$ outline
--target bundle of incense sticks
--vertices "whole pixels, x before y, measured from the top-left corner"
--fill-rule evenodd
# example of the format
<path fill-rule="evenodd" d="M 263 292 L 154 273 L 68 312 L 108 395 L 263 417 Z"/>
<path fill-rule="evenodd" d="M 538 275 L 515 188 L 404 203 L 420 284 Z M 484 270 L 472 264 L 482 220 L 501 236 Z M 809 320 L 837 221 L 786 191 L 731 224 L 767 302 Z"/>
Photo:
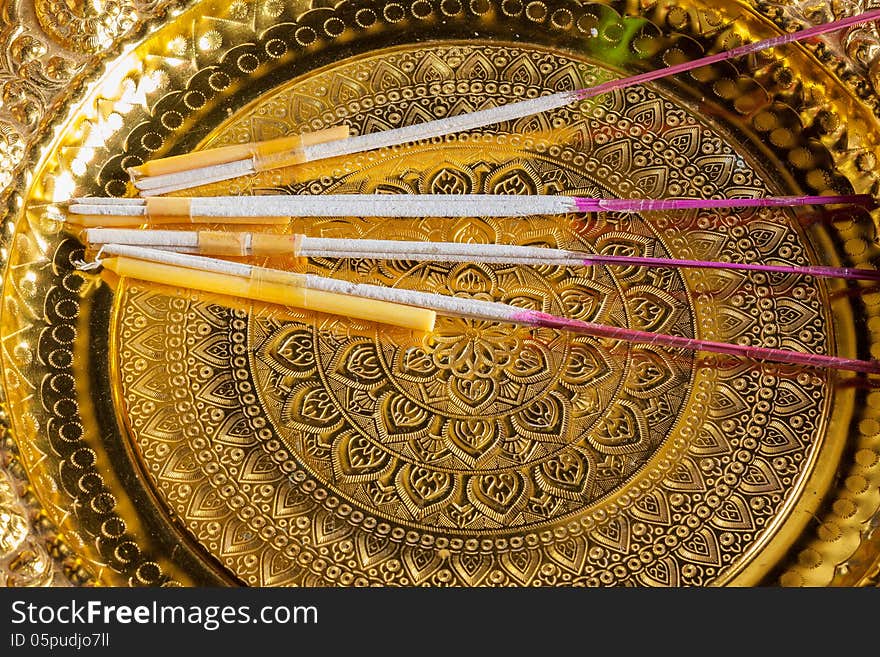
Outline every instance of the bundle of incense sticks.
<path fill-rule="evenodd" d="M 128 170 L 133 182 L 143 196 L 153 196 L 251 174 L 271 168 L 340 156 L 427 139 L 486 126 L 559 108 L 586 98 L 671 76 L 780 45 L 800 41 L 880 18 L 880 8 L 850 17 L 745 45 L 726 51 L 687 62 L 578 90 L 562 92 L 530 100 L 509 103 L 499 107 L 346 139 L 307 144 L 303 141 L 287 155 L 283 152 L 264 153 L 250 144 L 243 146 L 244 151 L 238 160 L 212 159 L 211 155 L 196 156 L 188 160 L 157 160 Z"/>
<path fill-rule="evenodd" d="M 99 261 L 104 268 L 118 275 L 167 285 L 179 289 L 189 289 L 289 306 L 312 311 L 346 316 L 353 319 L 379 322 L 418 331 L 432 331 L 437 314 L 432 310 L 380 299 L 351 296 L 317 284 L 312 278 L 294 273 L 257 267 L 248 267 L 245 274 L 243 270 L 233 271 L 219 267 L 185 267 L 172 260 L 149 256 L 152 250 L 142 249 L 131 255 L 125 250 L 138 247 L 122 247 L 114 251 L 119 256 Z M 96 263 L 80 263 L 80 269 L 87 270 L 93 268 Z M 106 249 L 108 253 L 112 250 L 109 244 Z"/>
<path fill-rule="evenodd" d="M 876 374 L 880 372 L 880 362 L 762 347 L 756 347 L 642 331 L 593 323 L 520 308 L 507 304 L 366 284 L 360 284 L 316 276 L 262 268 L 229 261 L 127 245 L 107 244 L 101 251 L 116 257 L 96 261 L 119 275 L 157 282 L 316 309 L 301 291 L 340 295 L 321 305 L 320 310 L 354 317 L 348 306 L 356 299 L 393 304 L 373 312 L 369 319 L 401 324 L 393 312 L 402 312 L 397 305 L 423 311 L 545 328 L 559 329 L 581 334 L 633 343 L 701 351 L 739 357 Z M 371 309 L 360 315 L 370 315 Z"/>
<path fill-rule="evenodd" d="M 811 265 L 801 266 L 762 264 L 596 254 L 581 251 L 529 246 L 337 238 L 317 238 L 299 234 L 290 235 L 244 232 L 212 231 L 183 231 L 92 228 L 84 231 L 85 240 L 93 247 L 109 244 L 149 247 L 185 253 L 230 256 L 264 256 L 287 255 L 296 257 L 393 259 L 419 261 L 472 262 L 542 266 L 584 266 L 606 265 L 714 269 L 805 275 L 850 280 L 867 280 L 880 281 L 880 271 L 875 270 Z"/>
<path fill-rule="evenodd" d="M 291 217 L 336 217 L 359 216 L 382 217 L 510 217 L 595 212 L 639 212 L 677 210 L 855 204 L 873 208 L 877 205 L 873 196 L 861 194 L 840 195 L 705 199 L 685 198 L 659 199 L 607 199 L 553 195 L 508 195 L 474 194 L 448 195 L 420 194 L 395 195 L 379 194 L 330 194 L 297 196 L 282 195 L 258 196 L 132 198 L 76 198 L 69 204 L 66 224 L 85 227 L 113 227 L 183 223 L 284 224 Z"/>

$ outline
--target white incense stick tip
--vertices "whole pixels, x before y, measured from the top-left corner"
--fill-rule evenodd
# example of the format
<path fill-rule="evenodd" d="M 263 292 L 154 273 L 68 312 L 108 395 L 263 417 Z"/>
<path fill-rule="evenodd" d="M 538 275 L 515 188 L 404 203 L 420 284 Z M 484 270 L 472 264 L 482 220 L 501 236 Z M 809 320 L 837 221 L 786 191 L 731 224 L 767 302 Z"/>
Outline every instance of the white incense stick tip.
<path fill-rule="evenodd" d="M 108 205 L 142 205 L 145 200 L 135 197 L 75 197 L 68 201 L 73 204 L 80 204 L 97 205 L 101 204 Z"/>

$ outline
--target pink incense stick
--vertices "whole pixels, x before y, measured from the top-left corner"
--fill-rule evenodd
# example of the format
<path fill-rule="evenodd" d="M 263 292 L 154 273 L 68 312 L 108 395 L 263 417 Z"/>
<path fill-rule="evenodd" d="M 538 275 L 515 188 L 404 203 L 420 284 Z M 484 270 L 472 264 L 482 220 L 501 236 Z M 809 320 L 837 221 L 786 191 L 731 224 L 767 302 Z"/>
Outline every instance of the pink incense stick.
<path fill-rule="evenodd" d="M 424 140 L 513 120 L 560 108 L 582 99 L 689 71 L 715 63 L 780 45 L 806 39 L 880 18 L 880 8 L 839 20 L 742 46 L 727 51 L 656 70 L 578 90 L 558 92 L 547 96 L 507 103 L 498 107 L 447 117 L 413 125 L 303 147 L 297 154 L 297 162 L 314 161 Z M 210 183 L 256 173 L 258 168 L 252 157 L 239 160 L 177 172 L 140 178 L 134 182 L 143 196 L 155 196 Z M 286 166 L 290 159 L 282 158 L 271 166 Z"/>
<path fill-rule="evenodd" d="M 724 343 L 597 324 L 558 316 L 537 311 L 523 311 L 512 316 L 510 320 L 532 326 L 559 329 L 596 337 L 620 340 L 632 343 L 654 345 L 715 353 L 757 360 L 763 360 L 789 364 L 831 368 L 871 374 L 880 374 L 880 361 L 869 361 L 845 358 L 820 354 L 813 354 L 780 349 Z"/>
<path fill-rule="evenodd" d="M 588 267 L 599 265 L 688 268 L 751 271 L 845 279 L 880 281 L 880 270 L 814 265 L 747 263 L 594 253 L 583 251 L 524 245 L 484 244 L 352 238 L 325 238 L 296 234 L 280 235 L 268 233 L 237 232 L 87 228 L 83 234 L 89 245 L 114 244 L 138 246 L 205 255 L 249 256 L 278 255 L 313 258 L 344 258 L 452 262 L 472 262 L 537 266 Z"/>
<path fill-rule="evenodd" d="M 743 45 L 723 52 L 625 78 L 611 81 L 575 92 L 580 100 L 612 91 L 674 75 L 763 50 L 785 44 L 804 40 L 880 18 L 880 8 L 838 20 L 790 33 Z"/>
<path fill-rule="evenodd" d="M 601 198 L 546 194 L 357 194 L 230 196 L 150 199 L 136 198 L 74 198 L 68 207 L 68 221 L 74 221 L 77 215 L 116 217 L 179 217 L 184 223 L 195 218 L 216 218 L 243 217 L 254 218 L 356 216 L 397 217 L 474 217 L 483 216 L 508 217 L 579 212 L 677 210 L 759 207 L 786 207 L 816 205 L 857 205 L 871 208 L 876 207 L 876 198 L 865 194 L 804 196 L 784 196 L 753 198 Z"/>
<path fill-rule="evenodd" d="M 732 198 L 710 199 L 686 198 L 650 199 L 603 199 L 583 197 L 575 197 L 575 203 L 579 212 L 599 212 L 603 211 L 634 212 L 668 210 L 705 209 L 737 208 L 742 207 L 789 207 L 811 205 L 853 204 L 868 207 L 876 207 L 877 201 L 873 196 L 865 194 L 854 194 L 852 195 L 789 196 L 758 198 Z"/>
<path fill-rule="evenodd" d="M 835 278 L 847 280 L 861 280 L 880 281 L 880 271 L 871 269 L 814 265 L 779 265 L 752 263 L 736 263 L 668 258 L 608 255 L 588 255 L 583 257 L 583 264 L 588 266 L 597 264 L 616 265 L 628 265 L 654 267 L 713 269 L 804 275 L 826 278 Z"/>
<path fill-rule="evenodd" d="M 253 280 L 255 275 L 271 277 L 264 280 L 284 280 L 295 286 L 425 308 L 444 314 L 500 322 L 510 322 L 529 326 L 559 329 L 592 336 L 636 343 L 709 352 L 733 356 L 791 364 L 833 368 L 865 373 L 880 373 L 880 362 L 859 360 L 773 348 L 745 346 L 731 343 L 717 342 L 592 323 L 526 309 L 505 303 L 371 284 L 359 283 L 315 275 L 303 276 L 277 270 L 268 270 L 241 263 L 130 245 L 104 244 L 102 251 L 106 253 L 204 271 L 221 273 Z"/>

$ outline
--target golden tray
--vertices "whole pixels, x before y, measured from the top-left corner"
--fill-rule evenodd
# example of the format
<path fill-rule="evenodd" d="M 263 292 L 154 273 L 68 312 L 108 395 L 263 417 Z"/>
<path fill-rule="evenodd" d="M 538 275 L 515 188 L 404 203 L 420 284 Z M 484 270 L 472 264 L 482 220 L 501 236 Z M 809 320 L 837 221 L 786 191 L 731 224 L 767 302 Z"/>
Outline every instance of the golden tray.
<path fill-rule="evenodd" d="M 729 359 L 462 319 L 442 318 L 431 336 L 131 281 L 115 282 L 74 269 L 84 247 L 61 230 L 55 203 L 73 196 L 131 194 L 123 169 L 153 157 L 347 123 L 355 133 L 381 130 L 599 82 L 813 24 L 868 8 L 861 3 L 664 1 L 583 3 L 572 0 L 174 1 L 6 0 L 3 4 L 0 125 L 3 284 L 0 326 L 5 437 L 0 449 L 0 582 L 9 585 L 614 586 L 875 585 L 880 561 L 880 391 L 863 375 Z M 786 46 L 481 131 L 258 175 L 197 190 L 193 193 L 555 193 L 656 197 L 878 191 L 878 33 L 868 24 L 806 45 Z M 362 281 L 506 301 L 532 308 L 648 330 L 861 358 L 880 357 L 880 292 L 873 286 L 790 276 L 618 267 L 579 269 L 390 261 L 278 260 L 267 263 Z M 290 228 L 313 235 L 532 244 L 670 257 L 869 266 L 878 257 L 874 218 L 865 211 L 759 210 L 747 217 L 724 212 L 692 213 L 685 229 L 670 214 L 402 220 L 352 218 L 291 221 Z"/>

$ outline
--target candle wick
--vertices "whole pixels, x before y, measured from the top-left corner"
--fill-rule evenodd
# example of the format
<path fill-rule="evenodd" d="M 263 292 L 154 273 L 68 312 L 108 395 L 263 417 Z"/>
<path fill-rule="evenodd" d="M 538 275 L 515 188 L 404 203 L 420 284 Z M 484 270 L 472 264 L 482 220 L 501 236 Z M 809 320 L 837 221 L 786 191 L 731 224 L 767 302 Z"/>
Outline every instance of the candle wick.
<path fill-rule="evenodd" d="M 93 261 L 89 262 L 83 259 L 72 261 L 77 270 L 84 271 L 93 271 L 101 267 L 103 263 L 102 256 L 106 247 L 103 244 L 96 254 Z"/>

